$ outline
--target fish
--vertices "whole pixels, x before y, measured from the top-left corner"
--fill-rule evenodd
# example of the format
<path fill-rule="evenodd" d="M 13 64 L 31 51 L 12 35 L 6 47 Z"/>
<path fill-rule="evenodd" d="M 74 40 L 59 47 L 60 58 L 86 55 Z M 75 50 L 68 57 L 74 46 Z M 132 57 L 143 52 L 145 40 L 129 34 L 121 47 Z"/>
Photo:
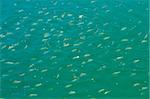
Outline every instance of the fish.
<path fill-rule="evenodd" d="M 1 6 L 2 14 L 0 29 L 0 65 L 1 94 L 0 99 L 22 98 L 20 99 L 33 98 L 45 99 L 54 98 L 61 98 L 65 99 L 68 98 L 72 99 L 85 98 L 93 99 L 106 98 L 115 98 L 112 96 L 123 98 L 147 98 L 149 93 L 148 80 L 147 78 L 142 76 L 149 74 L 148 69 L 148 45 L 149 41 L 148 22 L 149 8 L 146 1 L 142 0 L 133 0 L 129 2 L 129 0 L 107 0 L 109 1 L 101 0 L 83 0 L 85 1 L 74 0 L 12 0 L 8 2 L 10 0 L 2 0 Z"/>

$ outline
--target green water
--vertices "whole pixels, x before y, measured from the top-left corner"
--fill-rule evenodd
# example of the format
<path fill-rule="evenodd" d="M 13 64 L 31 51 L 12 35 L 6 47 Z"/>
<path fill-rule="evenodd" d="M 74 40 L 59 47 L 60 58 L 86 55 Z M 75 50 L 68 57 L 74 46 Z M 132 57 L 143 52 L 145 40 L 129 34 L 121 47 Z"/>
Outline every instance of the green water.
<path fill-rule="evenodd" d="M 1 73 L 0 77 L 1 81 L 0 99 L 148 99 L 149 89 L 148 71 L 149 73 L 148 48 L 148 14 L 149 16 L 148 0 L 1 0 L 1 16 L 0 20 L 1 24 L 0 29 L 1 30 L 0 37 L 0 49 L 1 53 L 0 66 Z"/>

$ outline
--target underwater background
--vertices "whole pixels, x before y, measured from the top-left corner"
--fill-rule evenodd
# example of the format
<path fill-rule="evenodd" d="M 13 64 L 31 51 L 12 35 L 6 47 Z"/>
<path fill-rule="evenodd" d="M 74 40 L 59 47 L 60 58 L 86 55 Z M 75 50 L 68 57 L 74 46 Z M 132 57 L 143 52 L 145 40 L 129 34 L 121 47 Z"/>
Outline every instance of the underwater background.
<path fill-rule="evenodd" d="M 149 93 L 149 50 L 148 41 L 149 36 L 148 32 L 149 26 L 149 0 L 1 0 L 0 3 L 0 69 L 0 99 L 148 99 Z"/>

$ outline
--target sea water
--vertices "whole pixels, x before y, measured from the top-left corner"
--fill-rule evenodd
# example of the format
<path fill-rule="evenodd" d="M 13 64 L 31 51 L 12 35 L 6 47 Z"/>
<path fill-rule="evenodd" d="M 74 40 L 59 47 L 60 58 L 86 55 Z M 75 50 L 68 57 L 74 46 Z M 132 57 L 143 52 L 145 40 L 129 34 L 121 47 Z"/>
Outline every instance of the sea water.
<path fill-rule="evenodd" d="M 148 83 L 148 72 L 149 68 L 148 61 L 148 14 L 149 16 L 148 0 L 1 0 L 1 14 L 0 20 L 1 24 L 0 29 L 0 53 L 1 57 L 0 62 L 1 62 L 0 67 L 1 74 L 0 75 L 1 83 L 0 98 L 3 99 L 148 99 L 149 90 Z"/>

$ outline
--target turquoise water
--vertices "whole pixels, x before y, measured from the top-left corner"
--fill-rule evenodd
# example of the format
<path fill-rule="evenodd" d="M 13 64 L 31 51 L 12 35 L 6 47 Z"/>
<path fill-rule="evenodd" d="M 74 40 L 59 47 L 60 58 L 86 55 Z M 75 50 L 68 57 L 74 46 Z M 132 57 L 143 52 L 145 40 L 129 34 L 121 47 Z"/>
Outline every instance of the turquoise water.
<path fill-rule="evenodd" d="M 148 74 L 149 70 L 148 57 L 148 19 L 149 15 L 148 0 L 10 0 L 1 0 L 1 16 L 0 20 L 1 24 L 0 29 L 1 30 L 0 37 L 0 45 L 1 57 L 0 62 L 1 76 L 0 74 L 1 82 L 0 99 L 75 99 L 148 99 L 149 89 L 149 85 Z"/>

